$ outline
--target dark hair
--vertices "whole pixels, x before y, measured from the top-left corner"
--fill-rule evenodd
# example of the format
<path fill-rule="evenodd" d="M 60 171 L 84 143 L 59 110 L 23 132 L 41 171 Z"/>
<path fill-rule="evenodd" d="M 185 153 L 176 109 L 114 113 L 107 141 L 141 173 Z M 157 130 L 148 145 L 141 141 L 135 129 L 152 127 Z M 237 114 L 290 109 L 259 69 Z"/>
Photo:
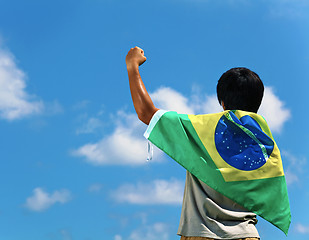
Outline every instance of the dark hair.
<path fill-rule="evenodd" d="M 256 73 L 246 68 L 233 68 L 225 72 L 220 78 L 217 85 L 217 95 L 220 106 L 223 101 L 226 110 L 241 110 L 253 112 L 257 112 L 260 106 L 263 96 L 264 91 L 264 87 L 263 83 L 259 77 Z"/>

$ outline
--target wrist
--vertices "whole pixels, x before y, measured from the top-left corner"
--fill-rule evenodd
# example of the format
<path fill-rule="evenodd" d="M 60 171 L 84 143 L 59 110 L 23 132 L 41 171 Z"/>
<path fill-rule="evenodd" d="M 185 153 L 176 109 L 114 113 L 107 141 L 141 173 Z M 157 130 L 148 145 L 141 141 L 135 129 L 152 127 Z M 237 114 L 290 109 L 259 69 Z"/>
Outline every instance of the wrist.
<path fill-rule="evenodd" d="M 130 71 L 136 71 L 137 70 L 138 72 L 139 66 L 137 63 L 127 63 L 127 70 Z"/>

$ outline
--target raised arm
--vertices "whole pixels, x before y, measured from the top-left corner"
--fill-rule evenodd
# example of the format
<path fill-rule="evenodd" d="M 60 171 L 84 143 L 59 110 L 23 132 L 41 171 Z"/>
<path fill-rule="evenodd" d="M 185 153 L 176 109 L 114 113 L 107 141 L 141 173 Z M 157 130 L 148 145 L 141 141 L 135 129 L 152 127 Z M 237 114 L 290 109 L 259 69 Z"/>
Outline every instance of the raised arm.
<path fill-rule="evenodd" d="M 126 57 L 126 62 L 129 80 L 131 94 L 134 106 L 139 119 L 143 122 L 148 125 L 151 119 L 154 114 L 158 109 L 154 105 L 145 87 L 140 75 L 139 70 L 139 66 L 143 64 L 146 60 L 146 57 L 144 56 L 144 52 L 140 47 L 131 48 Z"/>

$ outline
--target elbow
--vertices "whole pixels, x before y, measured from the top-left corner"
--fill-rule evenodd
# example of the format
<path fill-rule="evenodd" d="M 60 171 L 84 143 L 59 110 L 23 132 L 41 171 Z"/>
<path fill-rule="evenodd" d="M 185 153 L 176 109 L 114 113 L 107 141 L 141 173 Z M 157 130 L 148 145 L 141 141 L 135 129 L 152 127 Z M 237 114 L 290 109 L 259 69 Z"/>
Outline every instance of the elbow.
<path fill-rule="evenodd" d="M 146 114 L 138 114 L 138 116 L 139 120 L 143 122 L 144 124 L 149 125 L 149 123 L 151 119 L 150 119 L 146 116 L 144 115 Z"/>
<path fill-rule="evenodd" d="M 146 124 L 146 125 L 150 125 L 149 124 L 153 116 L 157 110 L 160 110 L 156 108 L 153 109 L 150 109 L 146 111 L 137 111 L 137 113 L 139 120 Z"/>

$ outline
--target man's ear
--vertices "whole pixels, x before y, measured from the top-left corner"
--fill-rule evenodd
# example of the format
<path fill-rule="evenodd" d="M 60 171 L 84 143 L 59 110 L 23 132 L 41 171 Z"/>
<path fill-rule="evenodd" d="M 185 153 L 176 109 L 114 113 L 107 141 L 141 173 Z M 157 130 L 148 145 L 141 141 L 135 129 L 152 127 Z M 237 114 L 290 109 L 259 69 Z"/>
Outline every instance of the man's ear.
<path fill-rule="evenodd" d="M 224 103 L 225 102 L 221 101 L 221 105 L 224 110 L 226 110 L 225 107 Z"/>

